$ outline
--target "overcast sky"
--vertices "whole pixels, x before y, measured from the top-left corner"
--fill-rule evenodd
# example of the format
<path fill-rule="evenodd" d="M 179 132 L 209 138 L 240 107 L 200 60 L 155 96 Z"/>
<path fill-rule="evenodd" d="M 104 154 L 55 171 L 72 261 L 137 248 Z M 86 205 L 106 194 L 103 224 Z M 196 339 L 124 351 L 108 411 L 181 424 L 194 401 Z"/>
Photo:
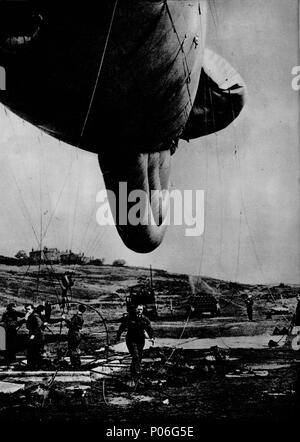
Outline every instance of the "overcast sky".
<path fill-rule="evenodd" d="M 123 258 L 131 265 L 149 265 L 177 272 L 185 272 L 253 283 L 260 282 L 300 283 L 299 136 L 299 93 L 291 89 L 291 68 L 300 64 L 298 57 L 298 0 L 216 0 L 213 15 L 209 14 L 207 46 L 226 58 L 241 74 L 248 86 L 248 99 L 246 108 L 234 124 L 219 133 L 187 143 L 182 141 L 172 161 L 172 187 L 180 189 L 204 189 L 206 202 L 205 233 L 200 237 L 185 237 L 184 227 L 170 226 L 163 243 L 155 252 L 145 255 L 136 254 L 125 247 L 113 227 L 99 227 L 96 222 L 96 194 L 104 185 L 96 156 L 58 142 L 0 107 L 0 184 L 1 200 L 0 223 L 0 255 L 13 255 L 20 249 L 36 248 L 42 222 L 45 245 L 62 249 L 68 248 L 111 261 L 116 258 Z"/>

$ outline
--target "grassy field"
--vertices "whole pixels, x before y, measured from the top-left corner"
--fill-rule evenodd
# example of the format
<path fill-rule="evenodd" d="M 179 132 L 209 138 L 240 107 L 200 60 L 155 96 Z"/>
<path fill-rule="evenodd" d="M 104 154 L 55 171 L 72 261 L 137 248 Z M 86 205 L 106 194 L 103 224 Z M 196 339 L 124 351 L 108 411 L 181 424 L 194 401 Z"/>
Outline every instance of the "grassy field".
<path fill-rule="evenodd" d="M 238 362 L 234 367 L 229 364 L 218 364 L 210 366 L 203 362 L 207 352 L 202 350 L 177 350 L 171 354 L 171 350 L 167 348 L 146 350 L 145 356 L 161 360 L 144 366 L 144 377 L 148 382 L 138 388 L 134 397 L 120 378 L 107 380 L 104 391 L 101 382 L 94 382 L 88 396 L 88 404 L 83 406 L 62 400 L 54 401 L 45 408 L 29 407 L 28 402 L 12 408 L 6 406 L 0 410 L 0 417 L 4 419 L 25 421 L 31 419 L 44 422 L 61 421 L 94 422 L 105 421 L 107 425 L 117 422 L 127 425 L 138 422 L 142 425 L 158 424 L 164 415 L 164 423 L 176 423 L 183 425 L 216 422 L 267 420 L 271 422 L 288 421 L 297 415 L 299 407 L 299 355 L 288 345 L 280 348 L 267 348 L 263 350 L 253 350 L 226 348 L 227 355 L 236 358 Z M 202 278 L 215 292 L 221 307 L 221 316 L 214 318 L 191 318 L 187 323 L 186 316 L 188 299 L 197 284 L 197 278 L 190 278 L 186 275 L 171 274 L 161 270 L 153 270 L 153 287 L 155 291 L 159 318 L 153 324 L 156 336 L 165 338 L 192 337 L 206 338 L 271 334 L 275 327 L 288 327 L 294 311 L 299 287 L 281 285 L 276 287 L 239 285 L 210 278 Z M 72 292 L 73 301 L 85 303 L 88 307 L 83 331 L 82 352 L 87 355 L 97 355 L 96 351 L 107 342 L 114 342 L 119 318 L 126 312 L 126 297 L 129 287 L 138 284 L 149 284 L 149 270 L 141 268 L 102 266 L 74 266 L 73 270 L 75 283 Z M 53 316 L 59 316 L 62 312 L 57 302 L 61 300 L 59 278 L 67 268 L 60 266 L 53 268 L 42 267 L 39 273 L 37 267 L 26 268 L 2 266 L 0 270 L 0 315 L 8 303 L 14 301 L 20 307 L 27 302 L 41 303 L 47 300 L 53 304 Z M 267 378 L 245 377 L 227 378 L 227 374 L 237 369 L 243 370 L 251 364 L 268 364 L 270 368 Z M 59 325 L 53 325 L 47 336 L 48 341 L 47 350 L 54 357 L 58 347 L 67 346 L 64 342 L 59 343 Z M 251 292 L 254 297 L 254 322 L 248 322 L 244 301 L 245 296 Z M 267 312 L 283 302 L 290 310 L 284 315 L 274 315 L 267 319 Z M 22 328 L 19 333 L 25 337 L 26 329 Z M 66 329 L 62 329 L 62 340 L 66 335 Z M 141 397 L 149 398 L 141 402 Z M 69 314 L 75 309 L 75 304 Z M 118 405 L 116 399 L 121 401 Z"/>

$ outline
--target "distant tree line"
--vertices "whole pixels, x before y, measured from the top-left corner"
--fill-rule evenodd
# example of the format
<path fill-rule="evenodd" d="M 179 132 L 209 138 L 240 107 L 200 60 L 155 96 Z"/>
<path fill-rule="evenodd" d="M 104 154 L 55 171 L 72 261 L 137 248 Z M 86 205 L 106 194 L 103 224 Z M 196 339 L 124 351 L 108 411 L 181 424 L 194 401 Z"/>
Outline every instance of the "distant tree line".
<path fill-rule="evenodd" d="M 31 259 L 24 250 L 19 250 L 14 257 L 9 257 L 0 255 L 0 264 L 9 265 L 15 265 L 19 266 L 23 265 L 36 264 L 36 262 Z M 85 262 L 77 262 L 83 265 L 88 265 L 103 266 L 105 262 L 105 258 L 96 258 L 94 259 L 90 259 Z M 117 267 L 123 267 L 127 265 L 126 261 L 123 259 L 116 259 L 112 262 L 112 266 Z M 44 258 L 41 262 L 46 262 Z M 74 262 L 70 262 L 70 264 L 74 264 Z M 61 263 L 64 264 L 64 262 Z"/>

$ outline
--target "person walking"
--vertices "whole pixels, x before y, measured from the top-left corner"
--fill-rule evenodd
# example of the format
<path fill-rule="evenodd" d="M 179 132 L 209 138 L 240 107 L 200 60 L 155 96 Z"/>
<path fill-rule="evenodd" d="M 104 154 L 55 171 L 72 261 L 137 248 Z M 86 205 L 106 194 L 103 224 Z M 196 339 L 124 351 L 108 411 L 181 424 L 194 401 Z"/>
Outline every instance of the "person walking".
<path fill-rule="evenodd" d="M 84 322 L 83 315 L 87 308 L 83 305 L 79 305 L 77 313 L 73 315 L 71 319 L 66 319 L 64 314 L 61 316 L 69 330 L 68 333 L 68 349 L 71 363 L 72 367 L 77 368 L 81 367 L 81 362 L 79 345 L 81 340 L 81 330 L 83 326 Z"/>
<path fill-rule="evenodd" d="M 119 328 L 117 333 L 116 340 L 118 342 L 123 332 L 127 329 L 126 339 L 126 343 L 127 347 L 132 359 L 130 370 L 133 381 L 137 382 L 141 375 L 141 363 L 143 355 L 143 351 L 145 343 L 145 332 L 147 333 L 153 344 L 154 344 L 153 331 L 150 320 L 145 316 L 143 314 L 143 306 L 138 304 L 133 311 L 130 311 L 128 315 L 124 317 Z"/>

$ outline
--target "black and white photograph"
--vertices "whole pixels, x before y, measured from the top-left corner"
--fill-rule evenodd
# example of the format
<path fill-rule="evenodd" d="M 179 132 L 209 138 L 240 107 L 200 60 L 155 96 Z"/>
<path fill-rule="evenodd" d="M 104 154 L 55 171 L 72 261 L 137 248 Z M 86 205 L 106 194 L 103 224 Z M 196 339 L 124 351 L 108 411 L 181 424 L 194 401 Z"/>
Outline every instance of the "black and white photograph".
<path fill-rule="evenodd" d="M 102 0 L 98 2 L 72 2 L 49 0 L 0 0 L 0 423 L 8 423 L 11 428 L 64 425 L 97 427 L 102 440 L 202 439 L 202 430 L 239 426 L 240 437 L 261 423 L 270 429 L 286 429 L 297 421 L 300 409 L 300 151 L 299 147 L 300 103 L 299 0 Z"/>

